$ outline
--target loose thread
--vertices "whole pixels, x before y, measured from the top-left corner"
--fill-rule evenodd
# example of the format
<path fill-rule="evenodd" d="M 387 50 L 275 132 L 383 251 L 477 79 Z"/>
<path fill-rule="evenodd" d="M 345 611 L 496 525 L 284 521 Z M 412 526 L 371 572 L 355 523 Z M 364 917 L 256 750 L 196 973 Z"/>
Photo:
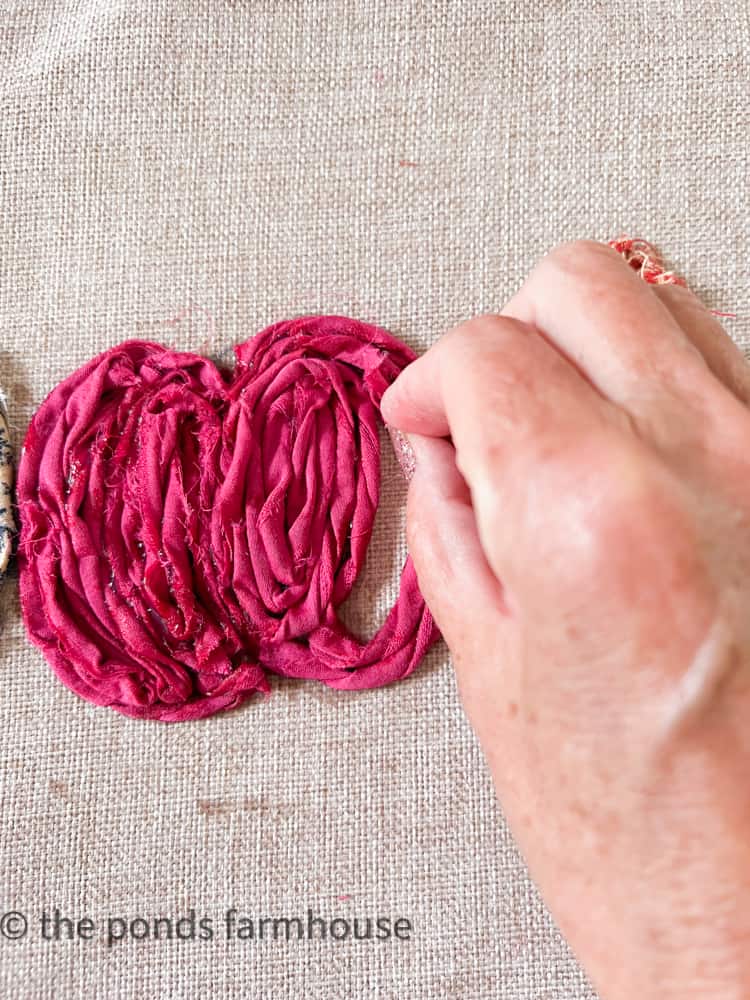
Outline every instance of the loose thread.
<path fill-rule="evenodd" d="M 650 284 L 672 284 L 687 287 L 685 280 L 671 271 L 666 270 L 662 257 L 653 245 L 644 239 L 623 236 L 609 241 L 608 245 L 618 252 L 629 266 L 638 273 L 643 280 Z"/>
<path fill-rule="evenodd" d="M 688 288 L 687 282 L 673 271 L 667 270 L 662 257 L 656 248 L 647 240 L 622 236 L 608 242 L 609 246 L 618 252 L 629 266 L 647 283 L 657 285 L 675 285 Z M 711 309 L 711 314 L 721 318 L 738 318 L 736 313 Z"/>

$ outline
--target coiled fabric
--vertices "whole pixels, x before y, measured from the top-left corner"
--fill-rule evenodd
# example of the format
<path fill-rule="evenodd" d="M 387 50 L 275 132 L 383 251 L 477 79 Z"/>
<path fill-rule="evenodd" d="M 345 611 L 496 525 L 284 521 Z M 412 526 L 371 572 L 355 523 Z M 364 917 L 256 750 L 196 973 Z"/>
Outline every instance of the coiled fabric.
<path fill-rule="evenodd" d="M 0 388 L 0 585 L 4 580 L 12 554 L 13 541 L 16 529 L 13 507 L 13 483 L 14 469 L 12 448 L 4 394 Z"/>
<path fill-rule="evenodd" d="M 31 422 L 18 475 L 20 593 L 26 628 L 62 681 L 84 698 L 132 716 L 177 721 L 204 717 L 268 690 L 267 671 L 350 689 L 377 687 L 409 675 L 438 634 L 408 559 L 402 572 L 398 600 L 375 637 L 362 642 L 336 616 L 364 562 L 379 497 L 379 403 L 384 390 L 415 355 L 385 331 L 350 319 L 320 316 L 278 323 L 236 348 L 235 371 L 225 373 L 208 359 L 133 340 L 102 353 L 51 391 Z"/>

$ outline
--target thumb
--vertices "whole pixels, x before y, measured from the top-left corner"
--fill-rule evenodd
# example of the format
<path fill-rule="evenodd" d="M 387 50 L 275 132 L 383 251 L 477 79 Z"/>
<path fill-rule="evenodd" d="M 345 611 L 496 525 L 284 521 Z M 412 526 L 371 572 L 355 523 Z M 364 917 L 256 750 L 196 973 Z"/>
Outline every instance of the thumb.
<path fill-rule="evenodd" d="M 412 434 L 407 437 L 414 453 L 414 472 L 410 483 L 407 504 L 407 534 L 409 550 L 416 569 L 420 589 L 453 655 L 457 672 L 461 661 L 474 661 L 496 643 L 498 631 L 513 627 L 513 620 L 506 606 L 502 587 L 488 564 L 480 542 L 469 490 L 456 465 L 454 447 L 447 440 Z"/>

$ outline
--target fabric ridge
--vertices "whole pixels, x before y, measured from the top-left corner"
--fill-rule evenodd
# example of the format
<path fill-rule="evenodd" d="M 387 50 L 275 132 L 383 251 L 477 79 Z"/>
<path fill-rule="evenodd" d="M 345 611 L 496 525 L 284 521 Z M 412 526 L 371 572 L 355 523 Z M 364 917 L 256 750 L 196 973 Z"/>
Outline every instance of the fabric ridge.
<path fill-rule="evenodd" d="M 16 531 L 15 519 L 13 509 L 13 484 L 14 474 L 13 451 L 10 438 L 5 398 L 4 394 L 0 388 L 0 585 L 5 578 L 12 553 L 13 541 Z"/>

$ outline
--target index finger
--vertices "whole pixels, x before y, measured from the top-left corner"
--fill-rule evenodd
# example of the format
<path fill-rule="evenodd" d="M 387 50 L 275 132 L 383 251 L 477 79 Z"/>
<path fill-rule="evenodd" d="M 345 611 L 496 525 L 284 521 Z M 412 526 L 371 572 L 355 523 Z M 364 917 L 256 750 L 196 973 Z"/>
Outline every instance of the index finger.
<path fill-rule="evenodd" d="M 542 259 L 517 294 L 508 303 L 501 314 L 535 326 L 570 359 L 606 397 L 638 416 L 653 404 L 660 405 L 666 394 L 709 412 L 715 407 L 717 391 L 722 388 L 712 375 L 704 359 L 664 304 L 622 259 L 616 251 L 605 245 L 584 240 L 561 246 Z"/>
<path fill-rule="evenodd" d="M 601 440 L 615 428 L 629 430 L 626 415 L 599 394 L 567 360 L 535 330 L 507 317 L 485 316 L 458 327 L 403 372 L 382 398 L 383 419 L 402 431 L 430 436 L 451 436 L 456 452 L 456 463 L 470 489 L 482 545 L 494 572 L 501 577 L 505 554 L 524 533 L 524 524 L 533 532 L 537 529 L 520 514 L 532 488 L 535 470 L 555 462 L 594 439 Z"/>

